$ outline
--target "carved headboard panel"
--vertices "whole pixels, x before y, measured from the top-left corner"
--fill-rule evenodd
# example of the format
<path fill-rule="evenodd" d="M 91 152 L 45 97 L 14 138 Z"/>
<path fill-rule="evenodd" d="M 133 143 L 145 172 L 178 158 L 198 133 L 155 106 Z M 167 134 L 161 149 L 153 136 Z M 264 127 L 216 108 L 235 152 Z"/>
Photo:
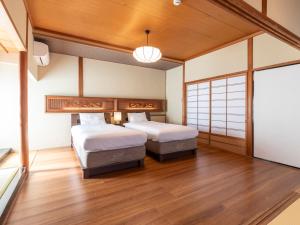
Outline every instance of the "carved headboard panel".
<path fill-rule="evenodd" d="M 87 97 L 79 97 L 59 96 L 46 96 L 46 112 L 56 113 L 60 113 L 62 112 L 66 113 L 87 112 L 113 112 L 114 110 L 114 100 L 113 98 L 109 98 Z"/>
<path fill-rule="evenodd" d="M 80 118 L 79 114 L 71 114 L 71 126 L 80 125 Z M 110 124 L 111 123 L 112 113 L 104 113 L 105 118 L 106 122 L 106 123 Z"/>
<path fill-rule="evenodd" d="M 116 111 L 125 112 L 166 112 L 166 101 L 157 99 L 144 99 L 112 98 L 90 97 L 82 97 L 60 96 L 46 96 L 46 113 L 66 113 L 95 112 L 112 112 Z"/>
<path fill-rule="evenodd" d="M 117 104 L 117 109 L 118 111 L 133 112 L 161 112 L 165 111 L 165 101 L 163 100 L 143 99 L 118 99 Z"/>

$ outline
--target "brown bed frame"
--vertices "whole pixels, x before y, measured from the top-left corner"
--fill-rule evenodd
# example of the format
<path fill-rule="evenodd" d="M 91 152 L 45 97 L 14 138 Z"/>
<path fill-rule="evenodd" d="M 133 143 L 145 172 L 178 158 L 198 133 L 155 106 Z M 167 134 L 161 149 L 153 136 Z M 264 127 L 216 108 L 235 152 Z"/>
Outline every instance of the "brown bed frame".
<path fill-rule="evenodd" d="M 83 179 L 91 178 L 92 177 L 98 175 L 102 175 L 108 173 L 126 169 L 138 167 L 143 167 L 144 165 L 144 159 L 137 160 L 125 162 L 110 164 L 112 165 L 107 165 L 98 167 L 88 168 L 83 167 L 80 157 L 77 152 L 74 145 L 73 144 L 73 139 L 72 141 L 72 146 L 80 163 L 80 165 L 82 169 L 83 175 Z M 76 125 L 80 125 L 80 119 L 79 114 L 71 114 L 71 124 L 72 126 Z M 111 124 L 111 120 L 112 114 L 110 113 L 104 113 L 106 122 Z"/>
<path fill-rule="evenodd" d="M 163 154 L 156 153 L 148 150 L 146 150 L 146 154 L 157 160 L 161 162 L 168 160 L 175 159 L 183 157 L 192 156 L 192 157 L 197 155 L 197 149 L 198 151 L 197 147 L 196 149 L 181 151 L 171 153 Z"/>

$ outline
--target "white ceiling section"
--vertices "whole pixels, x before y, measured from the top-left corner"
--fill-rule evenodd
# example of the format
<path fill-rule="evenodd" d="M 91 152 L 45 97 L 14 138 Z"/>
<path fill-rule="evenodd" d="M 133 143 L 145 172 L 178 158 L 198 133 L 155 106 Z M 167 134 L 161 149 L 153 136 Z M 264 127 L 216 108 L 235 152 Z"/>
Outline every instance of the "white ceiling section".
<path fill-rule="evenodd" d="M 102 48 L 74 42 L 62 40 L 60 39 L 38 35 L 35 35 L 35 39 L 39 41 L 43 42 L 49 45 L 50 52 L 63 54 L 75 56 L 80 56 L 86 58 L 94 59 L 98 60 L 118 63 L 157 69 L 162 70 L 166 70 L 174 68 L 182 64 L 163 60 L 162 59 L 157 62 L 148 64 L 138 62 L 133 58 L 132 54 L 124 52 Z"/>

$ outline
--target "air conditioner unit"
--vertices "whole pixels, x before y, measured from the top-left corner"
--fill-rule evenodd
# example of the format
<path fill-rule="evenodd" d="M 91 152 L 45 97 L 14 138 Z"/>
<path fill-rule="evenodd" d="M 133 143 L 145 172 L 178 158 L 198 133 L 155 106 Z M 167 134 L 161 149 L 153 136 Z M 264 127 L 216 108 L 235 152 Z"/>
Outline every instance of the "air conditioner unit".
<path fill-rule="evenodd" d="M 44 43 L 36 41 L 34 41 L 34 57 L 37 64 L 37 65 L 42 66 L 47 66 L 49 63 L 49 50 L 48 45 L 47 45 Z"/>

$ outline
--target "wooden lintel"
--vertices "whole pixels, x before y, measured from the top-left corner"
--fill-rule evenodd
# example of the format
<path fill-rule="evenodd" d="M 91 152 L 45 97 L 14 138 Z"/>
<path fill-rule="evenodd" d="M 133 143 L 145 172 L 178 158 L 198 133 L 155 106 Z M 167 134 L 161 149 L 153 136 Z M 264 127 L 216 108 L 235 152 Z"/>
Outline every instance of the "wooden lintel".
<path fill-rule="evenodd" d="M 212 3 L 245 19 L 246 20 L 256 25 L 266 32 L 277 38 L 298 49 L 300 49 L 300 37 L 285 28 L 251 6 L 244 1 L 238 0 L 208 0 Z"/>

